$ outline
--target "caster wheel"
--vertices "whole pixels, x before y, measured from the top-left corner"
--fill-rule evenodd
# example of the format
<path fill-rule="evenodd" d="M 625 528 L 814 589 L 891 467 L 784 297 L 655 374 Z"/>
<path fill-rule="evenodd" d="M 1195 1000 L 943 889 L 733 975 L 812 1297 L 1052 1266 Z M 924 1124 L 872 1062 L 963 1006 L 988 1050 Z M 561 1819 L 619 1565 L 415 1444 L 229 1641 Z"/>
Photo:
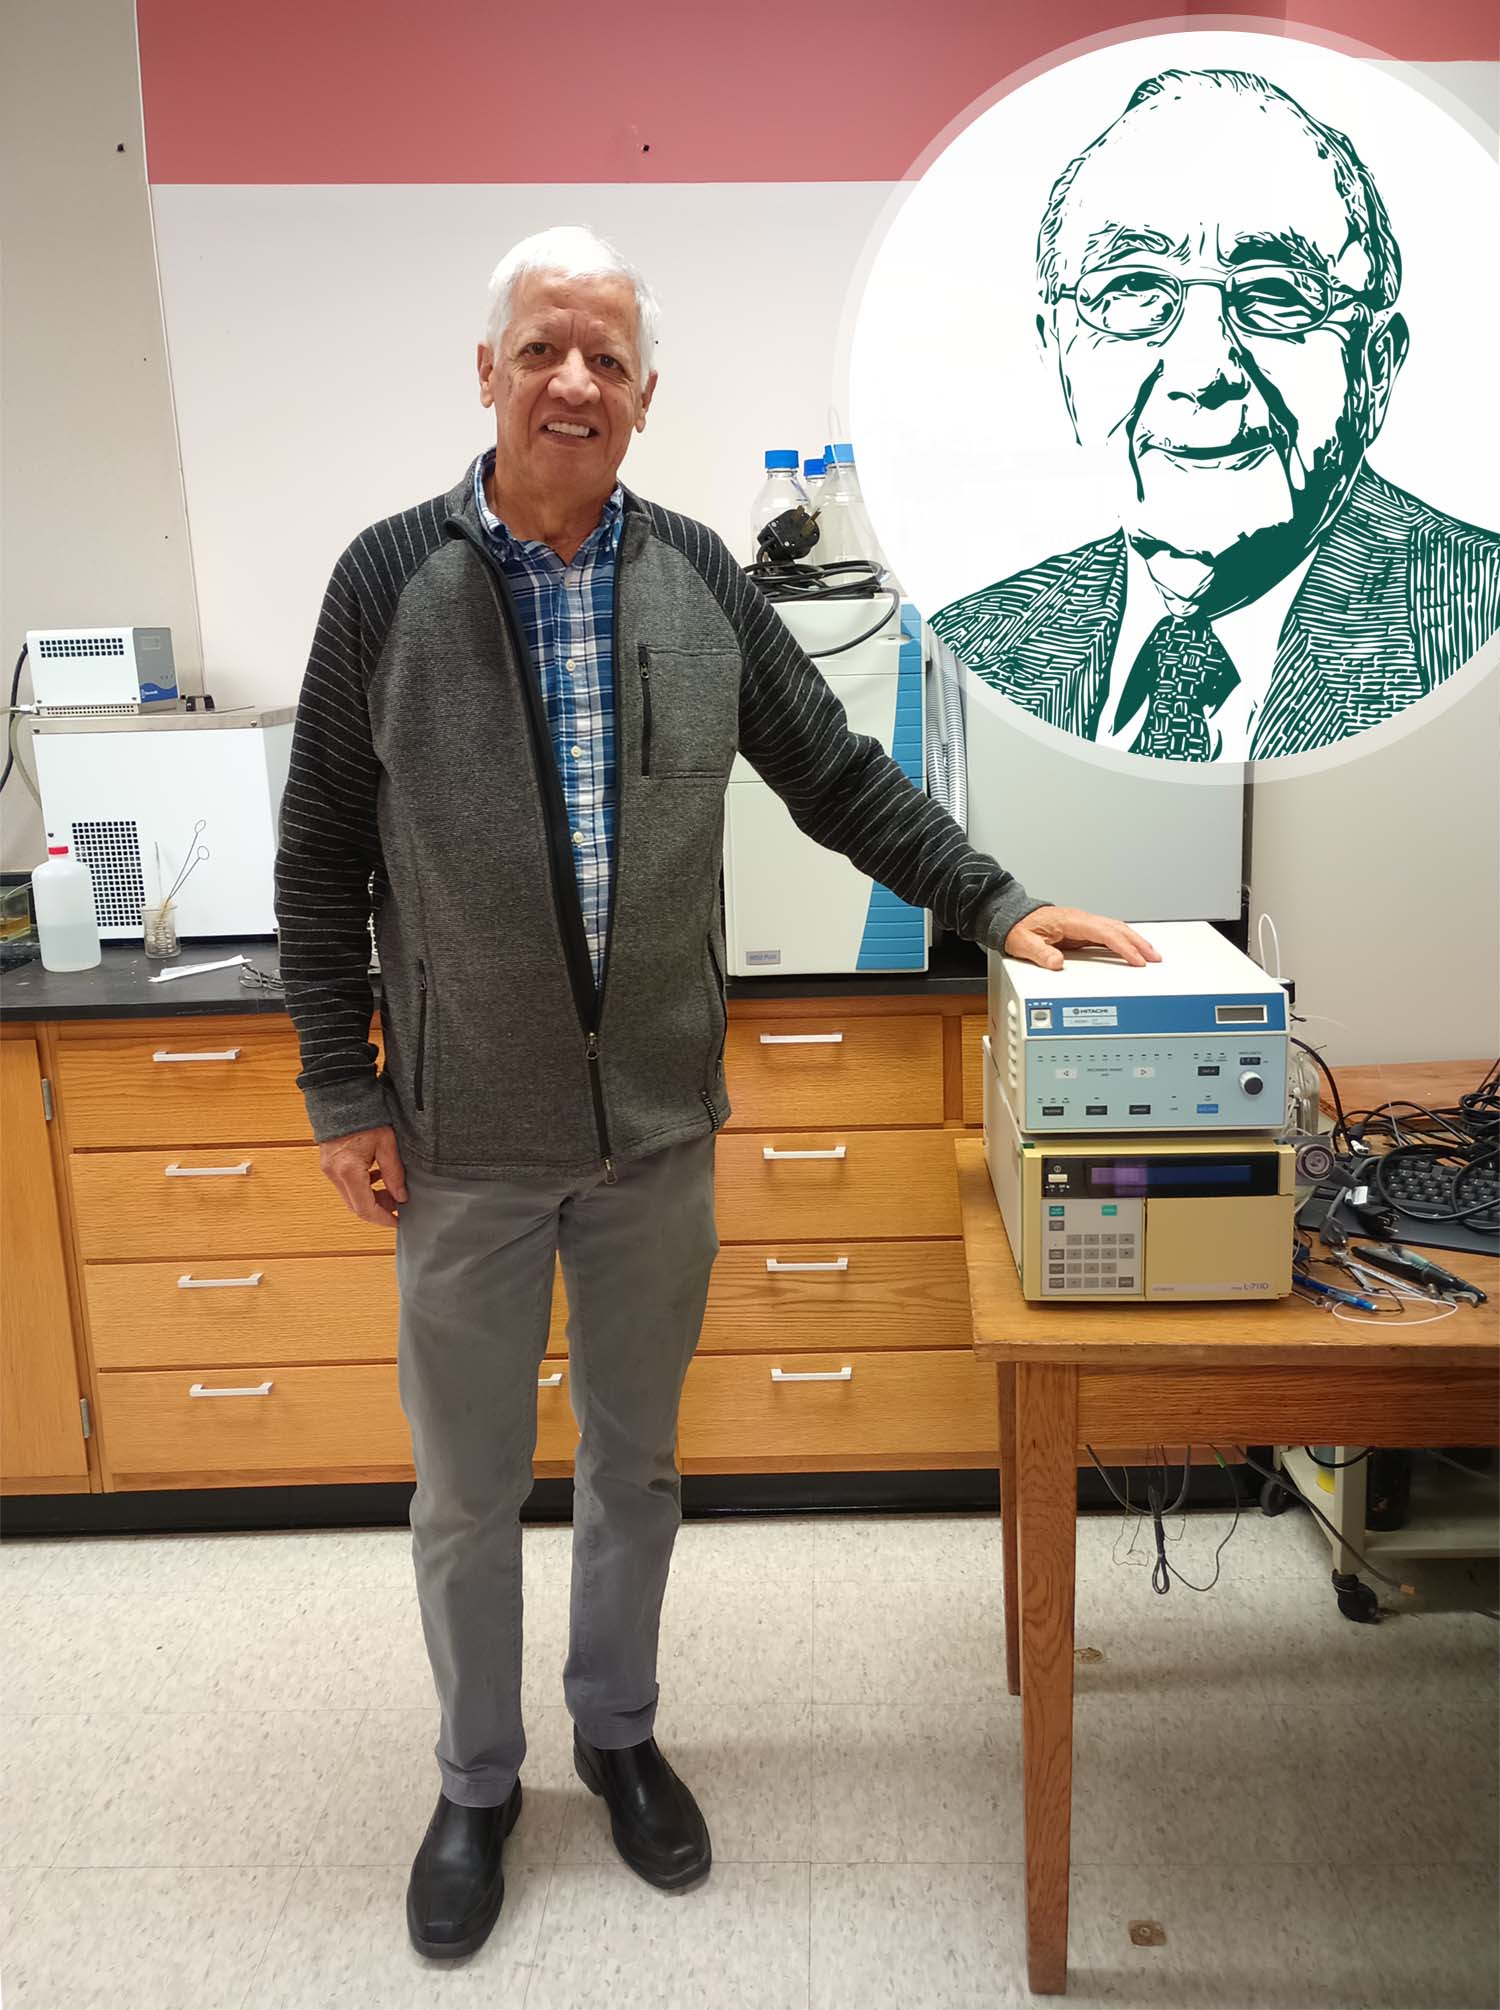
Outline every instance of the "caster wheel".
<path fill-rule="evenodd" d="M 1260 1510 L 1264 1516 L 1272 1517 L 1282 1514 L 1292 1503 L 1292 1492 L 1278 1481 L 1266 1480 L 1262 1485 L 1259 1497 Z"/>
<path fill-rule="evenodd" d="M 1354 1576 L 1342 1577 L 1340 1573 L 1334 1571 L 1333 1578 L 1339 1612 L 1347 1619 L 1356 1623 L 1371 1624 L 1378 1622 L 1378 1598 L 1373 1589 Z"/>

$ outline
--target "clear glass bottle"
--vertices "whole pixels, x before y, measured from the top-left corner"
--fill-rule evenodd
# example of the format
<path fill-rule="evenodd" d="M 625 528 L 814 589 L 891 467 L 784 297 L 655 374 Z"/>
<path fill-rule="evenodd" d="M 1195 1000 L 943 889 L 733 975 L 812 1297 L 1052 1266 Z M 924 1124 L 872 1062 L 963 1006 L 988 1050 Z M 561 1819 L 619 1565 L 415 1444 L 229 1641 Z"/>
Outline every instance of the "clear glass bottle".
<path fill-rule="evenodd" d="M 834 442 L 829 450 L 831 457 L 818 499 L 819 540 L 810 557 L 819 565 L 852 560 L 865 560 L 884 570 L 889 570 L 867 512 L 858 478 L 852 445 L 847 442 Z"/>

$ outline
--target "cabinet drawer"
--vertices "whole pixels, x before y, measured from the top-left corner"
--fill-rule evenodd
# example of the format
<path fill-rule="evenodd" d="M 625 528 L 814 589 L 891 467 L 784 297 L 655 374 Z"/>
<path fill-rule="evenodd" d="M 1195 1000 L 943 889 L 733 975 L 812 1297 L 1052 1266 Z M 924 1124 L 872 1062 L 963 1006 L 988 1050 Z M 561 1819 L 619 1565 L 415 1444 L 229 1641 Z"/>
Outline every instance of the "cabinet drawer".
<path fill-rule="evenodd" d="M 310 1124 L 295 1079 L 301 1064 L 290 1022 L 237 1024 L 231 1021 L 185 1018 L 164 1034 L 158 1030 L 106 1032 L 96 1029 L 60 1040 L 59 1078 L 69 1144 L 73 1148 L 237 1142 L 302 1142 L 310 1138 Z"/>
<path fill-rule="evenodd" d="M 725 1049 L 726 1078 L 733 1109 L 729 1128 L 784 1126 L 940 1124 L 943 1120 L 942 1021 L 940 1014 L 897 1016 L 838 1016 L 826 1013 L 803 1018 L 731 1019 Z"/>
<path fill-rule="evenodd" d="M 241 1485 L 411 1479 L 410 1433 L 400 1405 L 395 1363 L 360 1366 L 283 1368 L 260 1364 L 200 1375 L 192 1370 L 112 1373 L 99 1378 L 102 1447 L 116 1487 Z M 564 1364 L 545 1364 L 538 1386 L 537 1465 L 571 1461 L 577 1441 Z M 268 1383 L 266 1394 L 192 1396 L 195 1383 L 210 1389 L 256 1388 Z"/>
<path fill-rule="evenodd" d="M 718 1229 L 723 1241 L 818 1240 L 853 1237 L 904 1238 L 958 1235 L 961 1231 L 953 1134 L 945 1131 L 850 1131 L 720 1134 L 715 1158 Z M 765 1151 L 842 1152 L 840 1157 L 766 1159 Z"/>
<path fill-rule="evenodd" d="M 250 1261 L 92 1263 L 85 1266 L 85 1287 L 95 1363 L 100 1369 L 155 1368 L 184 1364 L 206 1369 L 251 1360 L 279 1366 L 346 1361 L 395 1361 L 400 1305 L 392 1256 L 373 1256 L 279 1257 Z M 548 1354 L 566 1353 L 565 1309 L 560 1278 L 554 1293 Z"/>
<path fill-rule="evenodd" d="M 976 1362 L 966 1351 L 838 1353 L 697 1357 L 687 1371 L 680 1414 L 679 1461 L 684 1470 L 854 1470 L 885 1467 L 981 1467 L 998 1465 L 997 1382 L 992 1364 Z M 851 1370 L 847 1380 L 778 1383 L 772 1375 L 778 1367 L 789 1373 Z"/>
<path fill-rule="evenodd" d="M 987 1029 L 987 1019 L 982 1016 L 965 1016 L 962 1021 L 962 1115 L 965 1126 L 983 1126 L 983 1060 L 982 1041 Z"/>
<path fill-rule="evenodd" d="M 353 1215 L 320 1168 L 316 1146 L 226 1146 L 217 1148 L 71 1154 L 69 1165 L 81 1248 L 86 1259 L 158 1257 L 175 1259 L 391 1251 L 395 1231 L 368 1226 Z M 174 1163 L 187 1171 L 169 1176 L 166 1169 Z"/>
<path fill-rule="evenodd" d="M 973 1327 L 961 1241 L 881 1243 L 851 1240 L 843 1244 L 733 1245 L 722 1249 L 714 1270 L 699 1352 L 741 1352 L 768 1348 L 817 1349 L 846 1345 L 863 1349 L 969 1346 Z M 810 1269 L 769 1269 L 773 1263 L 824 1266 Z"/>

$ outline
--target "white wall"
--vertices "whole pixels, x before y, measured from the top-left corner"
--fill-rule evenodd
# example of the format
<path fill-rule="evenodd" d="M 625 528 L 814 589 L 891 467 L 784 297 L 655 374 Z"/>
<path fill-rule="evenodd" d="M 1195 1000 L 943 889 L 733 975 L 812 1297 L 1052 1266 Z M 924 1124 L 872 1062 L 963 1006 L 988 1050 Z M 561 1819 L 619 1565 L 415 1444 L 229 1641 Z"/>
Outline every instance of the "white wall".
<path fill-rule="evenodd" d="M 1320 1046 L 1331 1063 L 1476 1058 L 1500 1053 L 1500 809 L 1496 809 L 1500 750 L 1500 670 L 1496 670 L 1429 722 L 1382 750 L 1320 775 L 1264 786 L 1254 794 L 1250 922 L 1263 910 L 1273 916 L 1280 942 L 1281 972 L 1296 981 L 1296 1010 L 1310 1015 L 1299 1034 Z"/>
<path fill-rule="evenodd" d="M 768 445 L 819 451 L 826 437 L 836 331 L 852 267 L 889 184 L 601 186 L 166 186 L 155 189 L 158 242 L 202 615 L 207 682 L 220 702 L 289 702 L 296 695 L 320 598 L 339 550 L 365 524 L 451 486 L 475 452 L 494 442 L 494 418 L 478 405 L 475 357 L 490 269 L 516 238 L 556 221 L 584 221 L 611 239 L 648 274 L 664 310 L 658 388 L 645 433 L 632 444 L 622 477 L 644 495 L 707 521 L 748 557 L 749 513 Z"/>
<path fill-rule="evenodd" d="M 144 165 L 134 10 L 130 0 L 5 0 L 0 85 L 0 660 L 8 699 L 12 668 L 29 627 L 130 624 L 170 626 L 181 686 L 196 691 L 200 648 Z M 18 772 L 0 797 L 0 865 L 27 870 L 44 854 L 41 820 Z M 23 671 L 20 700 L 30 698 L 30 680 Z"/>

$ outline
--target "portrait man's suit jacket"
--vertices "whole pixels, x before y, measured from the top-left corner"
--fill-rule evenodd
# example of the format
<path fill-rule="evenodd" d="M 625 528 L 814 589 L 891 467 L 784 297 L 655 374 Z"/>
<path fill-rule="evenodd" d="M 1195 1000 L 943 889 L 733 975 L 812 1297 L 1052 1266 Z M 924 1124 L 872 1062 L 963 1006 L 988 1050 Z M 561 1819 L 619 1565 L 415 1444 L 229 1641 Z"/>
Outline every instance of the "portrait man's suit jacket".
<path fill-rule="evenodd" d="M 1443 514 L 1364 468 L 1322 539 L 1283 624 L 1270 686 L 1255 727 L 1249 756 L 1257 760 L 1310 750 L 1353 735 L 1399 712 L 1455 672 L 1500 630 L 1500 536 Z M 1126 556 L 1124 534 L 1119 532 L 1016 574 L 950 604 L 932 618 L 932 628 L 968 668 L 1012 701 L 1055 726 L 1093 740 L 1106 699 L 1125 596 Z"/>

